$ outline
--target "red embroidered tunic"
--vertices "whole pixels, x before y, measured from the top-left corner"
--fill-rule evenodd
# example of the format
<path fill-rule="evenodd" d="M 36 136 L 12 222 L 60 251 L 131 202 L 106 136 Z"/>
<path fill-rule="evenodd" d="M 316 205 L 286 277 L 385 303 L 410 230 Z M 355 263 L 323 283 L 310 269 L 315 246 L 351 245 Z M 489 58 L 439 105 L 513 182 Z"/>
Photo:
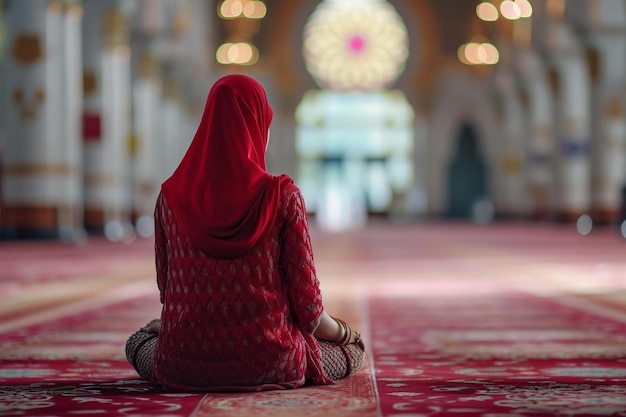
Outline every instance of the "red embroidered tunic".
<path fill-rule="evenodd" d="M 292 183 L 281 191 L 281 201 L 276 220 L 269 236 L 245 256 L 229 259 L 214 258 L 200 252 L 181 231 L 176 219 L 163 194 L 159 196 L 155 210 L 156 234 L 155 249 L 158 285 L 162 304 L 162 325 L 155 353 L 155 381 L 173 389 L 218 391 L 296 388 L 306 383 L 331 384 L 331 380 L 323 375 L 318 344 L 313 334 L 318 325 L 323 310 L 321 294 L 314 264 L 304 203 L 300 190 Z"/>

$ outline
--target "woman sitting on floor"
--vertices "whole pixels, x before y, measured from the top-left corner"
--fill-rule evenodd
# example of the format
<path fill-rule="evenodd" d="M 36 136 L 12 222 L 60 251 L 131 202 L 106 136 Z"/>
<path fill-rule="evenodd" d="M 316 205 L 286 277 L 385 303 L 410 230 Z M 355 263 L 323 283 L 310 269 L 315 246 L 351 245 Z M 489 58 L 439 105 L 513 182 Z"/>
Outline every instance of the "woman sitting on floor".
<path fill-rule="evenodd" d="M 162 187 L 155 209 L 155 248 L 157 281 L 162 307 L 161 318 L 153 321 L 129 338 L 126 347 L 127 358 L 141 376 L 170 389 L 217 391 L 296 388 L 306 384 L 325 384 L 356 373 L 363 364 L 364 347 L 359 334 L 341 320 L 333 318 L 324 311 L 309 235 L 305 206 L 300 190 L 287 175 L 274 176 L 266 171 L 265 158 L 272 112 L 262 85 L 246 75 L 227 75 L 216 82 L 210 91 L 199 127 L 180 165 Z"/>

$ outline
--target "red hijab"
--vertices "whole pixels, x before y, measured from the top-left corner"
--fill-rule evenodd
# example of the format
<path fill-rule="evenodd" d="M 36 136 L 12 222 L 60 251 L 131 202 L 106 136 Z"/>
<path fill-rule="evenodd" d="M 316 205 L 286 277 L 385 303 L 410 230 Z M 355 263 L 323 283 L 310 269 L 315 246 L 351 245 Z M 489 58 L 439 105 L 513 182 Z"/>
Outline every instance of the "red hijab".
<path fill-rule="evenodd" d="M 243 255 L 264 239 L 273 226 L 280 202 L 281 187 L 290 179 L 287 175 L 275 176 L 266 171 L 265 158 L 269 129 L 273 114 L 262 85 L 254 79 L 244 75 L 235 74 L 222 77 L 211 88 L 198 129 L 183 159 L 170 178 L 163 183 L 162 191 L 175 215 L 179 226 L 195 245 L 209 255 L 222 258 L 231 258 Z"/>

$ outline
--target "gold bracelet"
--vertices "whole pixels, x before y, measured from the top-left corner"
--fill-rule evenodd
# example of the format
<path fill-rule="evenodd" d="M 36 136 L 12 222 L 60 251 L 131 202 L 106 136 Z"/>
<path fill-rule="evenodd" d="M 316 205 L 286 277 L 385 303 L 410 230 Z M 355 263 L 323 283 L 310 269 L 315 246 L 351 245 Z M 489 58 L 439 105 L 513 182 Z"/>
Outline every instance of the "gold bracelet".
<path fill-rule="evenodd" d="M 341 339 L 335 342 L 337 345 L 342 346 L 349 344 L 352 334 L 351 328 L 349 326 L 346 322 L 340 319 L 331 316 L 331 318 L 333 318 L 343 331 L 343 335 Z"/>

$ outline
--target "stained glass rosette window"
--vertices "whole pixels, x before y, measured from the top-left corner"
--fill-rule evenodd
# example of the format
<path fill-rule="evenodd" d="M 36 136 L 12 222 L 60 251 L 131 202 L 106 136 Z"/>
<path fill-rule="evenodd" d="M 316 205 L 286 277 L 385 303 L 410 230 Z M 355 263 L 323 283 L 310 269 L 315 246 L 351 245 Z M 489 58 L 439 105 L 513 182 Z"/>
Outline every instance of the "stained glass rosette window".
<path fill-rule="evenodd" d="M 304 45 L 303 52 L 307 68 L 320 87 L 338 91 L 376 91 L 389 87 L 403 70 L 408 56 L 408 35 L 404 23 L 394 8 L 387 2 L 380 0 L 325 0 L 317 8 L 309 19 L 304 29 Z"/>

